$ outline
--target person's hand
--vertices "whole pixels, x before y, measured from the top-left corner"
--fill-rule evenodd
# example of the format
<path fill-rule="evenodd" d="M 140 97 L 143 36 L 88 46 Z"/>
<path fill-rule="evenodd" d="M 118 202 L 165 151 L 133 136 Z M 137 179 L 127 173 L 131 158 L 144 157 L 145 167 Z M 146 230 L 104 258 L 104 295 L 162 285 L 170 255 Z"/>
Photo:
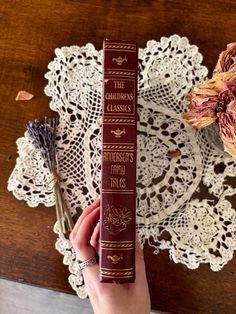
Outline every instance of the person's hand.
<path fill-rule="evenodd" d="M 84 277 L 85 285 L 95 314 L 150 314 L 150 298 L 146 276 L 143 253 L 137 238 L 135 260 L 136 258 L 136 276 L 135 283 L 125 284 L 101 283 L 99 280 L 99 267 L 98 263 L 85 268 L 82 272 Z M 71 242 L 76 252 L 77 258 L 81 261 L 87 260 L 98 254 L 99 244 L 99 224 L 98 222 L 100 214 L 100 200 L 96 200 L 95 202 L 85 209 L 75 225 L 73 230 L 70 235 Z"/>

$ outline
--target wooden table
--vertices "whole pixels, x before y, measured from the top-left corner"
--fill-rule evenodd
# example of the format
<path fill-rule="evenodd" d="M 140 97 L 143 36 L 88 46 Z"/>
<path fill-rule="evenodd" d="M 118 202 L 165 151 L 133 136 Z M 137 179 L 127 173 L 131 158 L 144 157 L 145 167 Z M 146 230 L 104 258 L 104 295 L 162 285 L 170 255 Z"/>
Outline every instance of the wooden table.
<path fill-rule="evenodd" d="M 56 236 L 51 230 L 55 220 L 54 208 L 30 208 L 22 201 L 18 201 L 6 189 L 8 178 L 14 166 L 17 155 L 15 140 L 23 134 L 25 121 L 50 114 L 49 99 L 44 94 L 43 89 L 47 82 L 44 77 L 49 61 L 54 59 L 54 48 L 69 45 L 83 45 L 91 41 L 99 50 L 104 37 L 114 38 L 133 39 L 138 41 L 140 47 L 144 47 L 147 40 L 171 35 L 175 33 L 188 37 L 191 43 L 197 45 L 204 57 L 204 64 L 212 71 L 220 51 L 224 49 L 226 44 L 236 40 L 236 2 L 232 0 L 186 1 L 146 1 L 115 1 L 89 0 L 85 1 L 27 0 L 6 0 L 1 2 L 0 15 L 0 44 L 1 80 L 0 93 L 1 97 L 0 108 L 0 174 L 1 178 L 0 185 L 1 238 L 0 243 L 0 276 L 6 278 L 70 293 L 74 293 L 67 281 L 68 273 L 67 267 L 62 265 L 62 257 L 54 248 Z M 185 266 L 171 262 L 166 251 L 154 256 L 151 248 L 145 247 L 147 271 L 153 309 L 176 313 L 236 313 L 236 258 L 227 264 L 222 271 L 215 273 L 210 270 L 208 265 L 202 265 L 196 270 L 189 270 Z M 15 96 L 19 90 L 28 90 L 37 96 L 31 102 L 15 102 Z"/>

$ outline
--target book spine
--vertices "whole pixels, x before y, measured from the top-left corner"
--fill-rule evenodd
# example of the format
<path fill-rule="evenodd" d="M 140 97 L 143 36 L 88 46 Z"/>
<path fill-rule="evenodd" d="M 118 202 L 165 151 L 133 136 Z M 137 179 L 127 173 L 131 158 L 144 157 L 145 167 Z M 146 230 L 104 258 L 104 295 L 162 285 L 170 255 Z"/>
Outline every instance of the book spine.
<path fill-rule="evenodd" d="M 103 114 L 102 137 L 101 205 L 100 234 L 100 282 L 130 283 L 135 281 L 135 249 L 136 209 L 136 171 L 137 127 L 137 85 L 138 51 L 137 44 L 132 42 L 109 40 L 105 40 L 103 44 L 104 59 L 103 92 Z"/>

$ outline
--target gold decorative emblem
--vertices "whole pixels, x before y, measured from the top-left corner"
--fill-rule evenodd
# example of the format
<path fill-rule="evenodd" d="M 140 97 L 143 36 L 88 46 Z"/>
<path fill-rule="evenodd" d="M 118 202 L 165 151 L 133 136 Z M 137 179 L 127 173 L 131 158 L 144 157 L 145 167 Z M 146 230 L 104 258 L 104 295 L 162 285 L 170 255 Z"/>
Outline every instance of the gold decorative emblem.
<path fill-rule="evenodd" d="M 122 134 L 125 134 L 126 132 L 124 127 L 123 130 L 120 130 L 119 128 L 115 130 L 111 130 L 110 132 L 112 135 L 113 133 L 116 138 L 121 138 Z"/>
<path fill-rule="evenodd" d="M 123 249 L 127 250 L 128 249 L 132 250 L 134 245 L 133 246 L 133 242 L 129 243 L 107 243 L 101 242 L 101 248 L 104 249 Z"/>
<path fill-rule="evenodd" d="M 123 256 L 121 253 L 119 256 L 115 254 L 116 255 L 111 255 L 113 256 L 109 255 L 108 254 L 107 259 L 111 259 L 112 263 L 114 264 L 118 264 L 118 263 L 122 258 L 123 260 Z"/>
<path fill-rule="evenodd" d="M 127 63 L 127 59 L 125 55 L 125 58 L 123 58 L 120 56 L 117 58 L 112 58 L 112 62 L 113 61 L 117 63 L 118 66 L 119 64 L 119 66 L 123 64 L 123 62 L 125 62 L 126 61 Z"/>
<path fill-rule="evenodd" d="M 126 208 L 117 208 L 113 205 L 108 204 L 105 211 L 104 216 L 103 225 L 107 231 L 111 234 L 115 235 L 121 232 L 126 229 L 129 224 L 131 223 L 132 219 L 132 212 Z"/>

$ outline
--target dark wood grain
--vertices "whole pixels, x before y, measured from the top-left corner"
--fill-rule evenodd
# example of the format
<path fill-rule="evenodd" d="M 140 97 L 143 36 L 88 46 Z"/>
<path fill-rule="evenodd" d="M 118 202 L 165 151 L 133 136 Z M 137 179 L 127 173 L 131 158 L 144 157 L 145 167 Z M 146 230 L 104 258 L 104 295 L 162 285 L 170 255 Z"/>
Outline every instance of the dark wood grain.
<path fill-rule="evenodd" d="M 148 40 L 176 34 L 188 37 L 191 43 L 197 45 L 204 57 L 203 63 L 212 71 L 219 53 L 230 42 L 236 40 L 236 2 L 232 0 L 206 1 L 168 1 L 164 0 L 148 1 L 103 1 L 49 0 L 41 1 L 37 0 L 15 1 L 6 0 L 1 2 L 0 13 L 0 145 L 0 224 L 1 228 L 0 251 L 0 275 L 5 278 L 62 291 L 73 293 L 67 281 L 68 273 L 67 267 L 62 265 L 62 257 L 54 248 L 56 238 L 52 230 L 55 219 L 54 208 L 30 208 L 22 201 L 18 201 L 6 189 L 8 178 L 14 166 L 17 155 L 15 141 L 24 133 L 24 123 L 30 119 L 52 114 L 49 109 L 49 100 L 44 94 L 43 90 L 46 83 L 44 77 L 49 61 L 54 58 L 54 48 L 69 45 L 83 45 L 91 41 L 99 50 L 104 37 L 136 40 L 142 48 Z M 190 270 L 183 266 L 170 261 L 167 252 L 161 252 L 158 256 L 154 256 L 151 248 L 145 247 L 148 277 L 152 301 L 152 308 L 175 313 L 235 313 L 236 303 L 236 262 L 235 258 L 218 273 L 212 272 L 207 265 L 202 265 L 196 270 Z M 23 89 L 29 91 L 37 96 L 34 100 L 27 102 L 18 102 L 14 100 L 18 91 Z"/>

